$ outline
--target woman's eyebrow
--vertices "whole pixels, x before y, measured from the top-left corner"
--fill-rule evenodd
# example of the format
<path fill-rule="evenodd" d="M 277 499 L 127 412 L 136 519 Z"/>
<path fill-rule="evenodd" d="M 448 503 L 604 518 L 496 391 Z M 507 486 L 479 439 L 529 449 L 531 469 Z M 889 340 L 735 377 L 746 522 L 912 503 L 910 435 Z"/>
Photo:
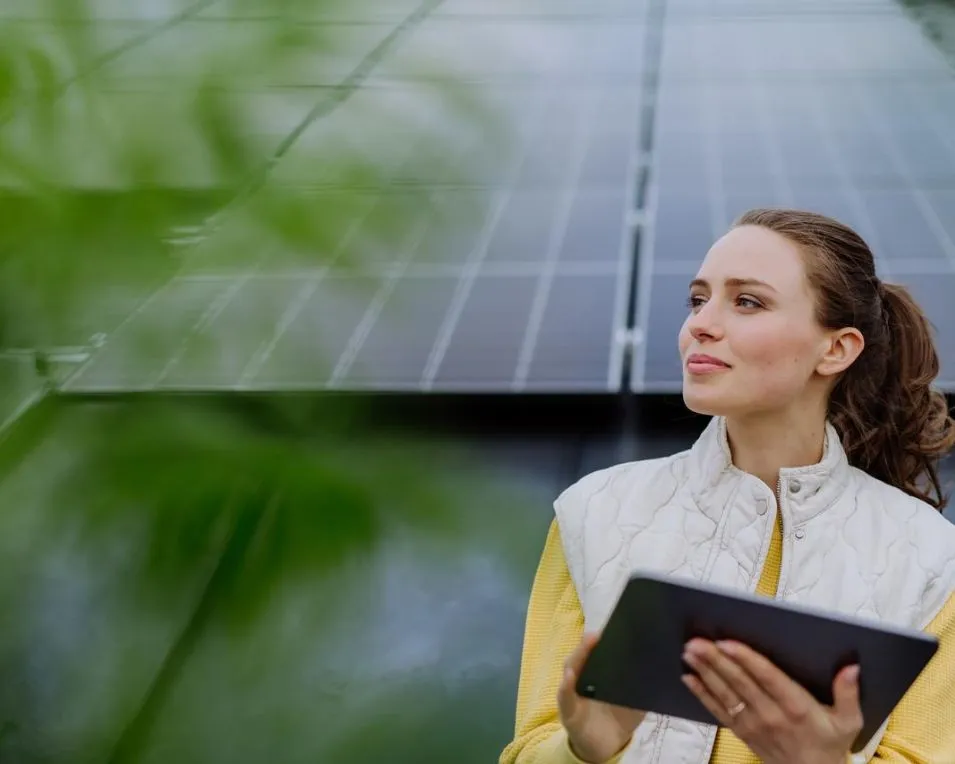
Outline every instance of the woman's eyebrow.
<path fill-rule="evenodd" d="M 766 282 L 753 278 L 729 278 L 724 281 L 725 285 L 733 287 L 759 286 L 774 291 L 778 291 Z M 691 280 L 690 287 L 694 287 L 709 288 L 709 284 L 705 279 L 698 278 Z"/>

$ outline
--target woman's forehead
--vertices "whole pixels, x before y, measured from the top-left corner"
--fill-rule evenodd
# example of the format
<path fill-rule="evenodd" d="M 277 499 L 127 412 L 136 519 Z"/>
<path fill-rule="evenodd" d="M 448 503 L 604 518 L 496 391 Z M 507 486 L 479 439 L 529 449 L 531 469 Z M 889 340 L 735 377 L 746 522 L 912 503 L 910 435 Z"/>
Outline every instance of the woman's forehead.
<path fill-rule="evenodd" d="M 704 259 L 697 277 L 712 283 L 723 283 L 729 281 L 762 281 L 781 292 L 787 285 L 794 286 L 804 282 L 805 270 L 802 253 L 797 245 L 784 237 L 770 230 L 753 226 L 742 226 L 733 229 L 714 243 Z"/>

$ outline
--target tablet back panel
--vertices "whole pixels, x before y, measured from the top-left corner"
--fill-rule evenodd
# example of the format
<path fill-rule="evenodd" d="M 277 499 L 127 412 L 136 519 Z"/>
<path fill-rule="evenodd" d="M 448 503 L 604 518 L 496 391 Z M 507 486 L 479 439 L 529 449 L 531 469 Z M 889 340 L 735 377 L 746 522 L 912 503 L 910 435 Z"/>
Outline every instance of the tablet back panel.
<path fill-rule="evenodd" d="M 738 640 L 762 653 L 823 703 L 832 704 L 832 682 L 839 669 L 858 661 L 860 668 L 860 698 L 865 724 L 852 750 L 859 750 L 873 736 L 937 650 L 939 641 L 930 635 L 913 630 L 898 629 L 870 621 L 839 616 L 796 605 L 688 581 L 678 581 L 643 573 L 634 575 L 624 589 L 599 641 L 588 659 L 576 686 L 580 695 L 612 703 L 715 725 L 716 720 L 682 683 L 680 676 L 690 670 L 681 657 L 685 645 L 692 637 Z"/>

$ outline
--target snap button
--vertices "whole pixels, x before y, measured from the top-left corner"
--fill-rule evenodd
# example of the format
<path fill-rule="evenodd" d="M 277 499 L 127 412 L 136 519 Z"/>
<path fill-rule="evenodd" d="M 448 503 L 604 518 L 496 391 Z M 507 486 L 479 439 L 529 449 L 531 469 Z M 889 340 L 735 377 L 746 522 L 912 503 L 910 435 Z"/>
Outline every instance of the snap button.
<path fill-rule="evenodd" d="M 801 483 L 797 480 L 792 480 L 789 485 L 791 493 L 796 494 L 800 492 L 801 488 Z"/>
<path fill-rule="evenodd" d="M 805 532 L 804 530 L 800 528 L 795 530 L 794 535 L 796 539 L 801 540 L 805 537 Z"/>
<path fill-rule="evenodd" d="M 766 499 L 761 497 L 757 501 L 757 506 L 756 504 L 757 511 L 760 516 L 764 516 L 768 511 L 768 503 Z"/>

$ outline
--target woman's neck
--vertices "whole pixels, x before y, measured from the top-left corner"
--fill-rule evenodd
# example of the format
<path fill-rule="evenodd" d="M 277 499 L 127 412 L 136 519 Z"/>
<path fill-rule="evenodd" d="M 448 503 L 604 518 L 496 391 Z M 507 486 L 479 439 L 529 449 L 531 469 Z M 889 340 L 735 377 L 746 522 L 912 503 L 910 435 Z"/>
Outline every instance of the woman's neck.
<path fill-rule="evenodd" d="M 789 467 L 798 467 L 816 464 L 822 459 L 825 442 L 825 416 L 803 416 L 727 418 L 727 434 L 734 465 L 739 469 L 757 477 L 775 491 L 780 470 Z"/>

